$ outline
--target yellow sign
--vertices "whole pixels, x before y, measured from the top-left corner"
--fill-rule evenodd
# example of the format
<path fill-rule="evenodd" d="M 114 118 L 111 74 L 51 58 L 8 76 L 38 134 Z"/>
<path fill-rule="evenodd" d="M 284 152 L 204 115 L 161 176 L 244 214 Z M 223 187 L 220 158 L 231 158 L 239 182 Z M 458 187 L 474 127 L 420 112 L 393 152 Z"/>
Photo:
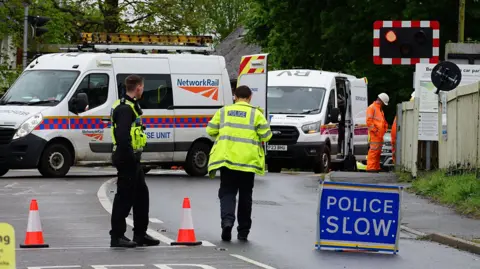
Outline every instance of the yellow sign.
<path fill-rule="evenodd" d="M 7 223 L 0 223 L 0 269 L 15 269 L 16 267 L 15 241 L 15 234 L 13 226 Z"/>

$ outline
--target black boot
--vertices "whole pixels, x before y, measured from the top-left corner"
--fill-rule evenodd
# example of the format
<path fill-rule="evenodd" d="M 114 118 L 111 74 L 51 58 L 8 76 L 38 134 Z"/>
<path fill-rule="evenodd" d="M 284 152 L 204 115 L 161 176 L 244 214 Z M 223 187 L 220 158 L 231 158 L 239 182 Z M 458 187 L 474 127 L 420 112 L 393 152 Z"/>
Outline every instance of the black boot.
<path fill-rule="evenodd" d="M 237 239 L 241 241 L 248 241 L 248 234 L 250 233 L 246 232 L 239 232 L 237 236 Z"/>
<path fill-rule="evenodd" d="M 110 247 L 115 247 L 130 248 L 134 248 L 138 245 L 137 244 L 126 237 L 125 236 L 121 236 L 123 237 L 117 238 L 112 237 L 111 240 Z"/>
<path fill-rule="evenodd" d="M 146 234 L 147 235 L 141 236 L 134 235 L 133 241 L 137 243 L 138 246 L 156 246 L 160 244 L 160 241 Z"/>
<path fill-rule="evenodd" d="M 221 237 L 223 241 L 231 241 L 231 236 L 232 226 L 228 225 L 227 225 L 222 228 L 222 232 Z"/>

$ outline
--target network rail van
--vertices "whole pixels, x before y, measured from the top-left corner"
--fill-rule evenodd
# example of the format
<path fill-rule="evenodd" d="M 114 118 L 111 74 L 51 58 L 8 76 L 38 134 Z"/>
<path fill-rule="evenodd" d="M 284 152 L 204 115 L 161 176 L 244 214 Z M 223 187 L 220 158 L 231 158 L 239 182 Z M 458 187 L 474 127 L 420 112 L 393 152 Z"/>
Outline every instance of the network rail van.
<path fill-rule="evenodd" d="M 358 160 L 365 160 L 368 152 L 368 129 L 366 125 L 366 111 L 368 106 L 367 97 L 367 80 L 363 78 L 357 78 L 351 75 L 315 70 L 295 70 L 280 70 L 268 72 L 268 84 L 267 101 L 271 127 L 273 135 L 267 146 L 266 160 L 269 172 L 280 172 L 282 168 L 294 168 L 313 169 L 315 173 L 328 172 L 333 163 L 343 159 L 344 155 L 338 148 L 338 123 L 331 117 L 336 114 L 332 112 L 333 108 L 340 108 L 341 100 L 345 99 L 345 89 L 350 88 L 351 92 L 352 115 L 354 130 L 353 134 L 354 154 Z"/>
<path fill-rule="evenodd" d="M 0 177 L 12 169 L 30 169 L 37 168 L 44 177 L 61 177 L 67 174 L 72 166 L 91 165 L 111 165 L 112 146 L 110 117 L 112 104 L 122 95 L 125 89 L 124 80 L 129 74 L 136 74 L 144 77 L 144 94 L 139 103 L 143 110 L 143 122 L 146 126 L 147 144 L 143 151 L 142 159 L 146 172 L 153 166 L 163 166 L 182 165 L 188 174 L 194 176 L 204 176 L 207 172 L 208 156 L 213 143 L 205 129 L 210 119 L 218 109 L 233 102 L 229 77 L 227 72 L 225 60 L 222 56 L 190 54 L 157 54 L 97 52 L 102 46 L 112 51 L 113 45 L 95 45 L 96 52 L 68 52 L 43 55 L 30 63 L 21 75 L 0 100 Z M 129 46 L 143 49 L 160 49 L 154 46 Z M 127 44 L 120 48 L 130 48 Z"/>

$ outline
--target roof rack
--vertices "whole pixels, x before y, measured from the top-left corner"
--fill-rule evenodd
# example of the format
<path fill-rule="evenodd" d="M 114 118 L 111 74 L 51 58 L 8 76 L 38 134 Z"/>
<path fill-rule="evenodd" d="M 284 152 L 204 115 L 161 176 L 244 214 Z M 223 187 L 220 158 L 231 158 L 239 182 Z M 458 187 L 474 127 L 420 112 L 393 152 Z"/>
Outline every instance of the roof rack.
<path fill-rule="evenodd" d="M 197 53 L 201 53 L 205 54 L 214 50 L 213 45 L 213 38 L 210 36 L 198 36 L 176 35 L 161 35 L 139 34 L 109 33 L 81 33 L 82 43 L 74 47 L 61 48 L 62 50 L 75 51 L 91 51 L 98 52 L 103 51 L 108 52 L 139 51 L 145 54 L 150 53 L 163 53 L 174 52 L 179 53 L 184 52 Z"/>

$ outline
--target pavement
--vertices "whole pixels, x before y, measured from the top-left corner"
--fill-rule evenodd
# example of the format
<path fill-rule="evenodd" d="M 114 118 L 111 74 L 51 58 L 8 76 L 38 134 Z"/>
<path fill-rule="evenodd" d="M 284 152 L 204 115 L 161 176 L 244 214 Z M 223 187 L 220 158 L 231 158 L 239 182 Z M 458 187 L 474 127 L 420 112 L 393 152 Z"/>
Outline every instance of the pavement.
<path fill-rule="evenodd" d="M 31 199 L 37 199 L 46 243 L 51 247 L 43 249 L 17 249 L 17 268 L 87 268 L 104 269 L 109 268 L 212 269 L 235 268 L 249 269 L 258 268 L 276 269 L 345 268 L 480 268 L 480 256 L 435 243 L 416 240 L 412 234 L 402 232 L 399 246 L 400 252 L 396 255 L 324 252 L 314 250 L 316 216 L 318 193 L 318 178 L 308 174 L 270 174 L 256 179 L 254 193 L 253 228 L 247 243 L 239 242 L 235 239 L 228 243 L 220 241 L 220 220 L 219 203 L 217 198 L 219 179 L 197 178 L 189 177 L 182 171 L 152 171 L 147 177 L 150 193 L 150 233 L 163 242 L 157 247 L 130 249 L 109 249 L 109 237 L 111 201 L 115 193 L 115 170 L 108 168 L 74 168 L 69 177 L 62 179 L 41 178 L 37 171 L 13 171 L 0 179 L 0 221 L 12 224 L 16 230 L 16 245 L 23 243 L 28 219 L 29 204 Z M 176 237 L 182 215 L 182 201 L 185 196 L 191 199 L 193 219 L 197 239 L 203 241 L 203 245 L 195 247 L 177 247 L 169 245 Z M 132 226 L 131 215 L 127 223 Z M 126 235 L 131 237 L 131 228 Z"/>

